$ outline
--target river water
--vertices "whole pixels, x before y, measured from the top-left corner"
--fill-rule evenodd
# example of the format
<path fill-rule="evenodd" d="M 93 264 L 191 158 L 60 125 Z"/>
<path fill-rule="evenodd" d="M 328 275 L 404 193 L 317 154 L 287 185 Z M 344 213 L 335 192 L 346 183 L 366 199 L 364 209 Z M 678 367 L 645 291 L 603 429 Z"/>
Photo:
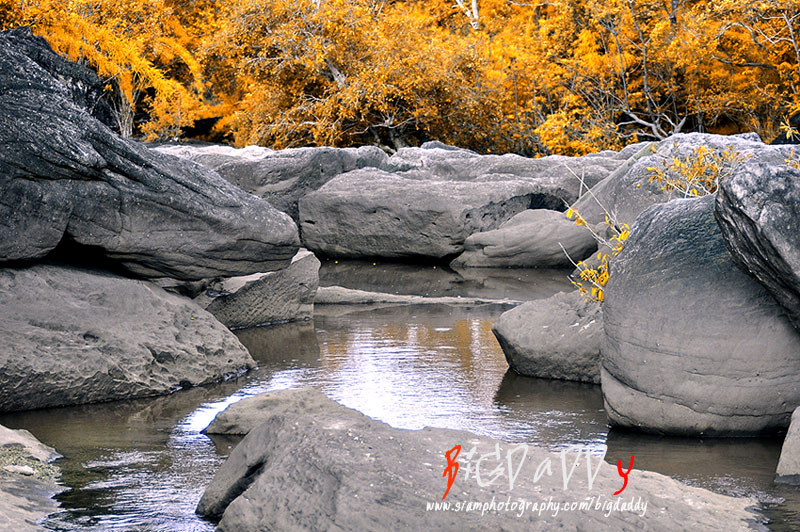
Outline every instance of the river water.
<path fill-rule="evenodd" d="M 0 424 L 26 429 L 62 453 L 63 482 L 72 489 L 58 497 L 64 510 L 50 517 L 45 526 L 57 530 L 210 531 L 214 526 L 194 515 L 194 509 L 206 485 L 239 438 L 206 436 L 201 432 L 219 411 L 239 399 L 266 391 L 309 385 L 319 388 L 336 401 L 397 427 L 411 429 L 431 426 L 462 429 L 501 438 L 510 442 L 525 442 L 555 449 L 586 450 L 605 455 L 609 464 L 635 453 L 635 467 L 659 472 L 728 495 L 757 497 L 766 507 L 772 531 L 800 530 L 800 490 L 771 483 L 781 446 L 781 439 L 677 439 L 622 433 L 608 430 L 599 386 L 528 378 L 511 373 L 490 328 L 506 305 L 463 306 L 419 305 L 376 308 L 352 306 L 318 307 L 313 321 L 236 332 L 260 366 L 245 376 L 219 384 L 182 391 L 166 397 L 1 415 Z M 523 299 L 543 298 L 570 287 L 563 271 L 502 270 L 468 270 L 458 273 L 432 266 L 390 265 L 333 261 L 323 264 L 320 283 L 386 292 L 423 295 Z"/>

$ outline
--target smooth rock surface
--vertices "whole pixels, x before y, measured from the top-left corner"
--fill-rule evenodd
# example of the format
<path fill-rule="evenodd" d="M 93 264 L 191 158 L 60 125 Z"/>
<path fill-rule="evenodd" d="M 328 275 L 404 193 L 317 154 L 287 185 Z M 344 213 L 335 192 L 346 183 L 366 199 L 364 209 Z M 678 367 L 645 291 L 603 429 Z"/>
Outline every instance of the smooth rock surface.
<path fill-rule="evenodd" d="M 306 247 L 321 254 L 338 257 L 441 258 L 460 253 L 467 237 L 472 233 L 494 229 L 521 211 L 539 207 L 558 208 L 561 201 L 548 183 L 531 180 L 465 181 L 447 181 L 409 178 L 374 169 L 363 169 L 338 176 L 316 191 L 302 198 L 299 203 L 301 235 Z"/>
<path fill-rule="evenodd" d="M 800 485 L 800 407 L 793 412 L 790 425 L 785 437 L 776 471 L 775 482 L 778 483 Z"/>
<path fill-rule="evenodd" d="M 310 148 L 298 148 L 275 151 L 268 148 L 254 146 L 238 149 L 226 146 L 164 145 L 155 148 L 156 151 L 188 159 L 216 171 L 225 179 L 244 190 L 266 200 L 277 209 L 290 215 L 293 219 L 298 220 L 297 202 L 301 197 L 319 188 L 335 176 L 349 171 L 367 167 L 384 168 L 389 157 L 380 149 L 374 146 L 341 149 L 328 147 Z"/>
<path fill-rule="evenodd" d="M 791 414 L 800 402 L 800 335 L 791 325 L 782 308 L 758 282 L 734 265 L 713 215 L 714 196 L 691 200 L 679 200 L 653 207 L 640 216 L 622 252 L 612 262 L 610 279 L 606 287 L 603 314 L 606 339 L 602 352 L 602 386 L 607 412 L 612 425 L 662 433 L 719 436 L 750 435 L 786 428 Z"/>
<path fill-rule="evenodd" d="M 319 287 L 315 301 L 318 305 L 357 305 L 380 304 L 408 305 L 429 304 L 460 305 L 472 305 L 493 304 L 516 305 L 522 304 L 522 300 L 481 298 L 477 297 L 445 296 L 441 297 L 433 296 L 421 296 L 372 292 L 336 286 Z"/>
<path fill-rule="evenodd" d="M 464 252 L 451 262 L 451 267 L 565 267 L 571 265 L 570 258 L 576 262 L 585 258 L 597 250 L 597 243 L 589 230 L 578 226 L 561 212 L 544 209 L 524 210 L 501 225 L 498 229 L 471 234 L 464 242 Z"/>
<path fill-rule="evenodd" d="M 463 512 L 426 509 L 442 499 L 447 485 L 442 473 L 446 466 L 445 453 L 460 444 L 459 467 L 446 501 L 452 503 L 472 501 L 484 503 L 526 500 L 539 503 L 583 501 L 595 495 L 609 501 L 622 484 L 615 467 L 593 456 L 591 462 L 597 475 L 590 489 L 583 455 L 565 491 L 561 468 L 562 455 L 529 445 L 523 458 L 521 449 L 486 437 L 446 429 L 400 430 L 369 418 L 321 396 L 315 401 L 307 401 L 308 413 L 290 404 L 284 414 L 279 404 L 269 408 L 276 412 L 250 431 L 230 455 L 204 493 L 198 507 L 198 514 L 220 520 L 216 530 L 243 532 L 265 530 L 357 530 L 362 532 L 394 530 L 424 531 L 545 530 L 591 530 L 614 529 L 659 531 L 692 530 L 751 530 L 761 518 L 749 511 L 756 503 L 750 498 L 731 498 L 688 486 L 660 474 L 633 470 L 620 502 L 647 501 L 647 511 L 614 512 L 607 518 L 602 510 L 579 510 L 558 512 L 516 511 Z M 474 476 L 478 458 L 494 451 L 498 445 L 502 458 L 482 461 L 483 472 L 505 462 L 506 454 L 514 448 L 515 483 L 511 489 L 507 474 L 500 473 L 493 483 L 481 489 Z M 564 465 L 568 470 L 578 456 L 566 452 Z M 545 466 L 534 483 L 537 467 L 550 460 L 550 474 Z M 286 395 L 286 403 L 294 403 L 296 393 Z M 476 450 L 470 461 L 467 457 L 472 447 Z"/>
<path fill-rule="evenodd" d="M 749 161 L 745 168 L 723 184 L 717 196 L 715 214 L 730 252 L 737 264 L 758 279 L 785 309 L 796 328 L 800 329 L 800 170 L 787 166 L 780 157 L 759 157 Z"/>
<path fill-rule="evenodd" d="M 39 259 L 58 247 L 64 257 L 83 260 L 88 254 L 118 264 L 137 276 L 191 279 L 275 270 L 286 266 L 299 247 L 297 228 L 289 217 L 225 181 L 218 174 L 193 163 L 151 151 L 142 144 L 119 137 L 78 103 L 69 87 L 54 74 L 41 67 L 57 61 L 44 58 L 56 55 L 40 37 L 32 37 L 27 27 L 0 33 L 0 221 L 0 262 Z M 32 40 L 41 43 L 35 50 L 28 45 Z"/>
<path fill-rule="evenodd" d="M 756 135 L 735 135 L 729 136 L 698 133 L 674 135 L 657 143 L 647 143 L 626 162 L 572 205 L 589 223 L 593 225 L 603 222 L 607 212 L 616 220 L 618 225 L 625 224 L 632 226 L 638 215 L 650 206 L 682 197 L 677 191 L 661 190 L 662 186 L 657 182 L 648 182 L 653 173 L 652 168 L 664 169 L 668 175 L 675 177 L 678 173 L 668 168 L 676 158 L 682 161 L 695 158 L 698 148 L 703 147 L 718 154 L 729 149 L 746 159 L 736 168 L 744 168 L 750 164 L 748 157 L 770 155 L 783 158 L 789 153 L 786 148 L 772 147 L 761 142 Z"/>
<path fill-rule="evenodd" d="M 600 383 L 600 351 L 604 336 L 601 307 L 598 303 L 589 300 L 578 291 L 558 293 L 551 298 L 528 302 L 501 315 L 492 328 L 511 368 L 519 374 L 534 377 L 596 383 Z"/>
<path fill-rule="evenodd" d="M 148 282 L 132 280 L 105 273 L 39 264 L 27 269 L 0 269 L 0 328 L 3 348 L 0 352 L 0 411 L 5 412 L 167 394 L 184 387 L 208 383 L 238 374 L 255 364 L 237 338 L 210 314 L 185 298 L 171 294 Z"/>
<path fill-rule="evenodd" d="M 284 270 L 225 279 L 210 283 L 203 294 L 196 298 L 195 302 L 210 312 L 222 323 L 230 328 L 243 328 L 291 321 L 312 319 L 314 300 L 319 283 L 319 273 L 320 262 L 312 253 L 302 249 L 293 259 L 291 264 Z"/>

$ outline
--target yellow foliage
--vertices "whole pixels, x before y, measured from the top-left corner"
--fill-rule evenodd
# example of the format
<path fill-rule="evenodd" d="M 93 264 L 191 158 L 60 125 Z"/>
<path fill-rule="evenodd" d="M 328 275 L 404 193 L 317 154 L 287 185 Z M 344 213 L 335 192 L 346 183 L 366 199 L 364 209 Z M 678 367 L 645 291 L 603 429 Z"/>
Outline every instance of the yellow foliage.
<path fill-rule="evenodd" d="M 147 0 L 0 0 L 0 29 L 28 24 L 67 57 L 91 64 L 105 78 L 123 130 L 158 137 L 172 136 L 199 118 L 221 116 L 217 128 L 240 144 L 256 143 L 277 147 L 328 144 L 343 146 L 371 143 L 395 148 L 433 138 L 486 152 L 582 154 L 621 146 L 632 141 L 663 138 L 678 131 L 742 132 L 755 131 L 767 140 L 778 133 L 787 116 L 800 112 L 800 0 L 688 0 L 682 3 L 651 0 L 534 0 L 526 2 L 479 0 L 477 13 L 467 3 L 438 0 Z"/>

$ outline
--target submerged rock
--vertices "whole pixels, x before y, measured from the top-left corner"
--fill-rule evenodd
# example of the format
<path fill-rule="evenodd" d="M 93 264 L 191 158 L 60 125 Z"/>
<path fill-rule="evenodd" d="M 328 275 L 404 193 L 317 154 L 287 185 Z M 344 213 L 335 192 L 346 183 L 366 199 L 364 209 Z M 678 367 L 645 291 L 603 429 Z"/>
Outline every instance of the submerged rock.
<path fill-rule="evenodd" d="M 229 278 L 210 283 L 203 294 L 196 298 L 195 302 L 210 312 L 221 322 L 229 328 L 243 328 L 291 321 L 312 319 L 314 300 L 319 283 L 319 272 L 320 263 L 312 253 L 304 250 L 297 253 L 288 268 L 281 271 L 255 274 L 248 276 Z"/>
<path fill-rule="evenodd" d="M 159 152 L 176 156 L 193 161 L 216 171 L 225 179 L 244 190 L 268 201 L 272 206 L 298 220 L 298 200 L 305 195 L 318 189 L 335 176 L 349 171 L 367 167 L 384 168 L 389 157 L 379 148 L 372 146 L 342 149 L 329 147 L 287 149 L 278 151 L 256 146 L 238 149 L 226 146 L 165 145 L 154 148 Z"/>
<path fill-rule="evenodd" d="M 781 156 L 768 158 L 760 157 L 748 162 L 747 166 L 730 179 L 723 182 L 717 197 L 715 213 L 727 245 L 736 263 L 756 278 L 776 299 L 787 311 L 796 328 L 800 329 L 800 170 L 788 167 Z"/>
<path fill-rule="evenodd" d="M 602 312 L 599 304 L 586 298 L 578 291 L 559 293 L 547 299 L 531 301 L 502 314 L 492 328 L 511 368 L 519 374 L 534 377 L 596 383 L 600 383 L 600 350 L 603 337 Z"/>
<path fill-rule="evenodd" d="M 319 392 L 309 392 L 301 405 L 296 391 L 274 393 L 258 424 L 235 448 L 204 493 L 196 511 L 203 516 L 219 520 L 217 530 L 243 532 L 265 530 L 356 530 L 361 531 L 422 530 L 600 530 L 610 526 L 602 506 L 578 509 L 578 503 L 592 499 L 613 503 L 623 482 L 615 467 L 594 456 L 552 453 L 543 448 L 511 446 L 490 438 L 447 429 L 399 430 L 332 402 Z M 616 527 L 657 531 L 689 530 L 749 530 L 760 518 L 750 510 L 756 502 L 751 499 L 726 497 L 686 485 L 659 474 L 632 470 L 624 493 L 616 504 L 640 502 L 639 508 L 613 514 Z M 442 473 L 446 466 L 445 453 L 460 444 L 459 466 L 446 499 L 451 509 L 434 509 L 434 504 L 443 502 L 447 482 Z M 553 511 L 497 509 L 498 503 L 523 501 L 543 505 L 575 502 L 575 511 Z M 470 502 L 487 505 L 487 511 L 456 511 L 455 505 Z M 568 469 L 578 457 L 580 463 L 564 489 L 561 467 Z M 515 476 L 513 488 L 504 465 L 509 452 L 516 449 L 512 457 Z M 480 458 L 485 485 L 482 489 L 474 475 Z M 584 464 L 594 467 L 591 487 Z M 500 473 L 493 480 L 488 472 L 499 465 Z M 493 458 L 496 449 L 501 457 Z"/>
<path fill-rule="evenodd" d="M 603 347 L 602 388 L 610 421 L 613 425 L 663 433 L 694 435 L 751 435 L 787 427 L 791 413 L 800 402 L 800 333 L 794 330 L 780 305 L 757 281 L 734 265 L 713 215 L 714 196 L 691 200 L 679 200 L 651 208 L 640 216 L 622 252 L 613 261 L 603 307 L 606 340 Z"/>
<path fill-rule="evenodd" d="M 464 243 L 464 252 L 451 263 L 451 267 L 564 267 L 585 258 L 597 249 L 597 243 L 590 231 L 567 219 L 564 213 L 545 209 L 524 210 L 494 230 L 475 233 L 469 236 Z"/>
<path fill-rule="evenodd" d="M 84 108 L 56 73 L 45 70 L 58 57 L 40 37 L 32 37 L 28 28 L 0 32 L 0 220 L 0 262 L 39 259 L 57 248 L 70 260 L 90 255 L 115 262 L 140 277 L 172 277 L 189 280 L 224 275 L 240 275 L 283 268 L 299 248 L 297 229 L 291 219 L 262 200 L 240 190 L 214 172 L 193 163 L 149 150 L 142 144 L 119 137 Z M 37 50 L 27 45 L 31 39 L 42 44 Z"/>
<path fill-rule="evenodd" d="M 775 483 L 800 485 L 800 408 L 797 408 L 792 415 L 791 422 L 783 443 L 775 477 Z"/>
<path fill-rule="evenodd" d="M 132 280 L 105 273 L 38 264 L 27 269 L 0 269 L 0 337 L 4 346 L 0 353 L 0 412 L 126 399 L 170 393 L 184 387 L 208 383 L 238 374 L 254 365 L 251 357 L 235 336 L 206 311 L 182 297 L 168 293 L 149 282 Z"/>
<path fill-rule="evenodd" d="M 496 228 L 516 214 L 528 208 L 558 206 L 560 201 L 551 191 L 549 184 L 532 180 L 468 181 L 451 181 L 414 179 L 372 169 L 352 171 L 337 177 L 318 190 L 302 198 L 299 203 L 301 232 L 304 244 L 313 251 L 336 257 L 442 258 L 462 252 L 465 239 L 472 233 Z"/>

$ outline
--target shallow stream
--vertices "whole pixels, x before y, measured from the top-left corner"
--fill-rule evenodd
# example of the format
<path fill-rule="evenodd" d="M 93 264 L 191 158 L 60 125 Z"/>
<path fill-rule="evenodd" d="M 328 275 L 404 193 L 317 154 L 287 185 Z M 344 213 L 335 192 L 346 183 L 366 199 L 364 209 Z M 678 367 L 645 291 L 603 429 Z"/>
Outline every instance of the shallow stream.
<path fill-rule="evenodd" d="M 63 482 L 72 489 L 59 496 L 64 511 L 52 516 L 46 525 L 54 530 L 213 531 L 213 526 L 193 513 L 204 488 L 239 438 L 206 436 L 201 432 L 219 411 L 240 398 L 267 391 L 307 385 L 316 386 L 336 401 L 397 427 L 412 429 L 430 426 L 462 429 L 517 442 L 525 442 L 555 449 L 590 450 L 605 455 L 610 464 L 634 454 L 636 467 L 661 472 L 695 485 L 735 496 L 753 495 L 767 505 L 772 531 L 800 530 L 800 489 L 773 485 L 772 479 L 780 451 L 781 439 L 698 440 L 651 437 L 608 430 L 599 386 L 519 377 L 509 370 L 503 355 L 489 328 L 505 309 L 503 305 L 460 307 L 419 305 L 376 308 L 340 306 L 319 307 L 313 321 L 237 332 L 260 366 L 246 376 L 219 384 L 182 391 L 167 397 L 1 415 L 0 424 L 26 429 L 62 453 Z M 563 271 L 474 270 L 458 273 L 431 266 L 389 265 L 347 262 L 327 262 L 321 272 L 321 284 L 338 284 L 353 288 L 406 294 L 521 299 L 543 298 L 570 287 Z"/>

